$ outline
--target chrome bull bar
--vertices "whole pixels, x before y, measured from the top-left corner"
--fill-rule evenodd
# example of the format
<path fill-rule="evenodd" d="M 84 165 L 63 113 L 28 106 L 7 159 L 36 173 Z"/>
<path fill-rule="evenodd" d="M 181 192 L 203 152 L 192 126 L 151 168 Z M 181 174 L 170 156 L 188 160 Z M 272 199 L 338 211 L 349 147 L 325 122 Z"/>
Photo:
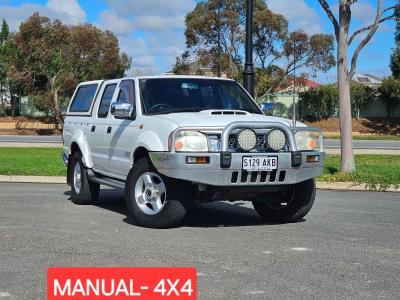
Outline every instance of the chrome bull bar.
<path fill-rule="evenodd" d="M 285 125 L 281 123 L 277 122 L 247 122 L 239 121 L 231 123 L 224 128 L 222 132 L 221 141 L 222 145 L 221 150 L 223 152 L 228 152 L 229 144 L 229 136 L 232 131 L 239 128 L 263 129 L 278 129 L 282 130 L 285 134 L 288 140 L 289 151 L 297 151 L 297 147 L 295 141 L 293 132 Z"/>

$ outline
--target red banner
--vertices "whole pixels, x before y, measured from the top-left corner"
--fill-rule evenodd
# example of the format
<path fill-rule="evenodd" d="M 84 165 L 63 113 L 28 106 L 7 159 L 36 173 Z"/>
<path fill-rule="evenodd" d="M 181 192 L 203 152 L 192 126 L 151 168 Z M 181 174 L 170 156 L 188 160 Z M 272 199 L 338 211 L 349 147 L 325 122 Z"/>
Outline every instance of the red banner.
<path fill-rule="evenodd" d="M 197 275 L 195 268 L 54 268 L 48 268 L 47 281 L 47 294 L 48 300 L 74 299 L 127 299 L 150 300 L 160 299 L 173 300 L 193 300 L 197 298 L 197 283 L 196 279 Z"/>

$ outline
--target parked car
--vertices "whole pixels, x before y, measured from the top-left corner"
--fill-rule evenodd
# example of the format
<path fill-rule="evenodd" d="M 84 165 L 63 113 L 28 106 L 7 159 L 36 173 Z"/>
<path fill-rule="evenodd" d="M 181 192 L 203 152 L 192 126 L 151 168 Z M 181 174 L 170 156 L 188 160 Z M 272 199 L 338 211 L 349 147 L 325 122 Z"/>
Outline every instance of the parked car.
<path fill-rule="evenodd" d="M 233 201 L 240 200 L 252 201 L 255 211 L 268 222 L 294 222 L 301 219 L 310 211 L 315 199 L 315 184 L 313 178 L 321 174 L 324 160 L 323 139 L 319 129 L 307 127 L 298 121 L 295 127 L 288 119 L 265 116 L 251 96 L 236 81 L 216 78 L 185 76 L 160 76 L 84 82 L 77 87 L 67 112 L 63 132 L 63 159 L 68 167 L 67 180 L 71 187 L 73 203 L 80 204 L 91 204 L 97 201 L 101 185 L 125 189 L 126 206 L 130 215 L 142 226 L 157 228 L 177 226 L 183 218 L 189 206 L 194 203 L 221 200 Z"/>

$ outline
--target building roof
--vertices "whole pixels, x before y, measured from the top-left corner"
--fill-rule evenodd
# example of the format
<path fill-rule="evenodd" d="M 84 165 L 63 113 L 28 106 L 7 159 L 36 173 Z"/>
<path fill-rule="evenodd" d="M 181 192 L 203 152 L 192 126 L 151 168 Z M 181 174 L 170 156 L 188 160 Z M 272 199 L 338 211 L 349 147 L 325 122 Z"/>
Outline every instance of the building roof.
<path fill-rule="evenodd" d="M 298 92 L 302 92 L 307 90 L 311 88 L 315 88 L 320 85 L 319 83 L 306 79 L 296 79 L 296 91 Z M 294 91 L 294 87 L 293 84 L 289 86 L 274 93 L 291 93 Z"/>
<path fill-rule="evenodd" d="M 319 86 L 320 84 L 316 82 L 310 80 L 306 80 L 305 85 L 306 86 L 310 88 L 315 88 Z"/>
<path fill-rule="evenodd" d="M 365 85 L 372 87 L 374 86 L 378 86 L 382 83 L 382 79 L 376 76 L 369 74 L 363 74 L 357 73 L 353 76 L 352 81 Z"/>

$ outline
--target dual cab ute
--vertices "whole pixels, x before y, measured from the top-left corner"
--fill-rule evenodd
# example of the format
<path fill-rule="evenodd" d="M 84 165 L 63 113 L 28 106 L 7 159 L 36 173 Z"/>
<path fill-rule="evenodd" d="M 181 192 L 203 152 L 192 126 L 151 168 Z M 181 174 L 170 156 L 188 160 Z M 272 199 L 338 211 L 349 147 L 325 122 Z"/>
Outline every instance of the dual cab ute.
<path fill-rule="evenodd" d="M 289 120 L 265 115 L 247 92 L 235 81 L 215 78 L 180 76 L 165 76 L 161 77 L 142 77 L 81 83 L 77 88 L 68 109 L 63 130 L 63 158 L 68 168 L 67 179 L 72 191 L 72 201 L 77 204 L 91 204 L 97 201 L 100 185 L 125 189 L 126 206 L 130 215 L 142 226 L 157 228 L 177 226 L 192 203 L 219 200 L 235 201 L 240 200 L 252 201 L 255 211 L 268 222 L 293 222 L 303 218 L 310 210 L 315 200 L 315 188 L 314 177 L 321 174 L 324 160 L 322 135 L 318 129 L 307 127 L 300 122 L 293 126 Z"/>

